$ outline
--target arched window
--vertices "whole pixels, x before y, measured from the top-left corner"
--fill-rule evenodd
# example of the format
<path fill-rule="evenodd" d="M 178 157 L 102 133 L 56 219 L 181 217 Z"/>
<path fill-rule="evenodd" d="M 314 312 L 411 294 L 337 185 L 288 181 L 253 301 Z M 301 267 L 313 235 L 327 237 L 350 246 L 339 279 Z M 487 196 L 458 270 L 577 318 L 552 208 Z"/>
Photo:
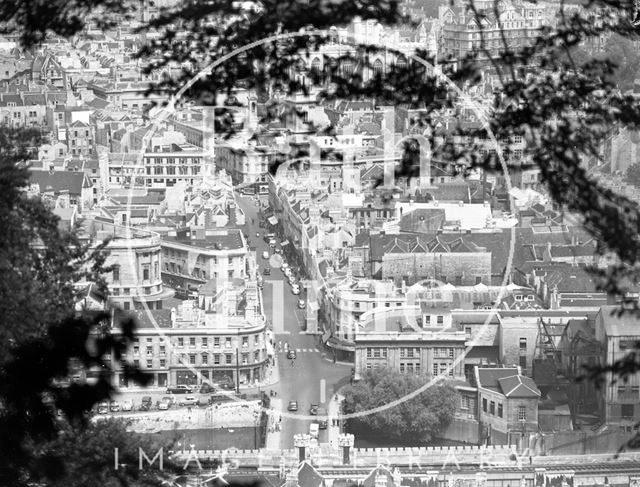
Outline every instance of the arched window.
<path fill-rule="evenodd" d="M 382 61 L 378 59 L 374 62 L 373 67 L 374 75 L 382 75 L 384 70 Z"/>
<path fill-rule="evenodd" d="M 402 69 L 406 68 L 407 64 L 407 61 L 405 57 L 401 55 L 402 56 L 399 56 L 396 62 L 396 66 L 400 69 Z"/>
<path fill-rule="evenodd" d="M 321 63 L 320 59 L 316 57 L 312 60 L 311 67 L 312 72 L 316 73 L 316 74 L 320 72 L 321 67 Z"/>

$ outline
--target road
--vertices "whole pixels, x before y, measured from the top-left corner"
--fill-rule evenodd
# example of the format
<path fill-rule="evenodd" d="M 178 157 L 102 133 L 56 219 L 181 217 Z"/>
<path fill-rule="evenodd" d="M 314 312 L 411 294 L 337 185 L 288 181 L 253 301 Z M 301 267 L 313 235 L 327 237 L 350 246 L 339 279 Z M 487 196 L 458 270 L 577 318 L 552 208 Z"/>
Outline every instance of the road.
<path fill-rule="evenodd" d="M 265 315 L 273 327 L 276 342 L 288 343 L 289 347 L 296 350 L 297 357 L 293 364 L 287 359 L 284 351 L 278 352 L 277 360 L 280 377 L 279 385 L 274 388 L 281 399 L 284 409 L 281 413 L 282 421 L 281 448 L 293 448 L 293 435 L 301 433 L 308 433 L 312 420 L 309 416 L 310 405 L 314 403 L 326 408 L 338 380 L 344 382 L 350 375 L 351 365 L 335 364 L 330 357 L 326 357 L 319 347 L 319 336 L 307 335 L 302 329 L 306 311 L 299 309 L 297 304 L 299 297 L 292 294 L 291 289 L 284 275 L 279 268 L 271 268 L 271 276 L 264 276 L 263 298 Z M 251 246 L 256 247 L 257 260 L 261 271 L 270 263 L 262 258 L 263 251 L 269 251 L 269 245 L 262 239 L 265 229 L 259 228 L 258 210 L 253 197 L 236 196 L 238 204 L 247 217 L 246 234 L 250 236 Z M 298 401 L 298 410 L 295 414 L 286 410 L 290 400 Z M 319 442 L 326 441 L 327 430 L 320 430 Z M 262 202 L 266 205 L 266 197 L 262 195 Z M 256 237 L 256 233 L 260 233 L 260 237 Z"/>

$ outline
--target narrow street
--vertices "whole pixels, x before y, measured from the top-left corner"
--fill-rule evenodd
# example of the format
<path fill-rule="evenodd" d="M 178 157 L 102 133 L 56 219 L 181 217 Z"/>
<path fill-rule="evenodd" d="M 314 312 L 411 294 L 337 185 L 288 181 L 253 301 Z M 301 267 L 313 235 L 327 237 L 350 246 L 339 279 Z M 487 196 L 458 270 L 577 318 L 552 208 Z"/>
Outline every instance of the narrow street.
<path fill-rule="evenodd" d="M 265 276 L 263 289 L 264 311 L 269 322 L 273 324 L 274 335 L 276 342 L 288 343 L 290 349 L 296 350 L 297 359 L 291 363 L 283 349 L 277 353 L 277 361 L 280 377 L 279 383 L 274 389 L 281 400 L 282 418 L 281 448 L 293 448 L 293 435 L 301 433 L 308 433 L 312 420 L 308 418 L 310 405 L 315 404 L 326 408 L 330 399 L 334 393 L 334 385 L 342 379 L 349 377 L 352 366 L 343 364 L 334 364 L 332 358 L 321 351 L 320 337 L 316 335 L 307 335 L 303 330 L 304 319 L 306 311 L 298 308 L 298 299 L 304 296 L 304 289 L 300 296 L 293 295 L 289 284 L 280 268 L 271 268 L 271 275 Z M 270 251 L 268 244 L 264 242 L 263 236 L 267 230 L 259 227 L 258 209 L 252 196 L 237 196 L 238 204 L 246 214 L 247 219 L 246 232 L 251 242 L 250 246 L 255 247 L 260 273 L 267 266 L 271 267 L 269 261 L 261 258 L 263 251 Z M 298 412 L 286 411 L 290 400 L 298 401 Z M 319 442 L 327 442 L 327 430 L 320 430 Z M 266 197 L 262 196 L 263 205 L 266 201 Z"/>

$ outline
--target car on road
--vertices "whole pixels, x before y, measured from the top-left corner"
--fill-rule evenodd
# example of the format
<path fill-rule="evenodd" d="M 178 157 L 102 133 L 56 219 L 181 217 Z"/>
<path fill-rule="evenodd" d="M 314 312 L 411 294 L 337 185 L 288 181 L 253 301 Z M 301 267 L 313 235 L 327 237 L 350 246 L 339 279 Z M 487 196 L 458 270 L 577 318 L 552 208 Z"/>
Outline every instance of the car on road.
<path fill-rule="evenodd" d="M 273 249 L 275 249 L 276 245 L 276 243 L 275 239 L 271 239 L 270 241 L 269 239 L 269 246 Z"/>
<path fill-rule="evenodd" d="M 172 398 L 168 397 L 163 397 L 158 403 L 158 409 L 161 410 L 166 410 L 170 409 L 173 404 L 173 402 Z"/>
<path fill-rule="evenodd" d="M 178 385 L 176 386 L 167 388 L 167 394 L 189 394 L 193 392 L 192 388 L 185 385 Z"/>
<path fill-rule="evenodd" d="M 296 285 L 292 285 L 292 293 L 295 295 L 299 295 L 300 293 L 300 289 L 298 284 L 294 284 Z"/>
<path fill-rule="evenodd" d="M 290 400 L 288 406 L 288 411 L 297 411 L 298 409 L 298 405 L 297 401 L 293 400 Z"/>
<path fill-rule="evenodd" d="M 310 424 L 309 433 L 311 437 L 317 439 L 319 435 L 319 424 L 316 422 L 314 422 Z"/>
<path fill-rule="evenodd" d="M 263 275 L 270 275 L 271 273 L 271 272 L 270 268 L 265 268 L 263 271 Z"/>
<path fill-rule="evenodd" d="M 310 405 L 309 414 L 312 415 L 318 415 L 319 404 L 312 404 Z"/>
<path fill-rule="evenodd" d="M 321 429 L 327 429 L 328 425 L 328 420 L 327 409 L 325 408 L 318 408 L 317 412 L 319 427 Z"/>
<path fill-rule="evenodd" d="M 120 410 L 120 404 L 116 401 L 111 401 L 109 405 L 109 408 L 111 412 L 119 412 Z"/>
<path fill-rule="evenodd" d="M 150 396 L 144 396 L 141 401 L 140 410 L 143 411 L 149 411 L 151 408 L 152 404 L 152 400 Z"/>
<path fill-rule="evenodd" d="M 306 304 L 304 300 L 303 299 L 299 299 L 297 305 L 299 309 L 304 309 L 306 308 Z"/>
<path fill-rule="evenodd" d="M 103 401 L 99 403 L 97 411 L 98 411 L 98 414 L 107 414 L 109 411 L 109 404 L 107 401 Z"/>
<path fill-rule="evenodd" d="M 129 399 L 122 401 L 121 410 L 124 411 L 132 411 L 133 409 L 133 400 Z"/>
<path fill-rule="evenodd" d="M 199 392 L 202 394 L 215 393 L 216 391 L 216 387 L 210 384 L 206 383 L 204 383 L 200 388 Z"/>
<path fill-rule="evenodd" d="M 296 358 L 296 351 L 293 349 L 289 349 L 287 353 L 287 358 L 291 360 L 297 359 Z"/>
<path fill-rule="evenodd" d="M 268 251 L 264 250 L 262 254 L 262 258 L 266 260 L 269 259 L 270 255 Z"/>
<path fill-rule="evenodd" d="M 195 396 L 189 395 L 179 400 L 178 403 L 179 406 L 196 406 L 198 402 L 197 398 Z"/>

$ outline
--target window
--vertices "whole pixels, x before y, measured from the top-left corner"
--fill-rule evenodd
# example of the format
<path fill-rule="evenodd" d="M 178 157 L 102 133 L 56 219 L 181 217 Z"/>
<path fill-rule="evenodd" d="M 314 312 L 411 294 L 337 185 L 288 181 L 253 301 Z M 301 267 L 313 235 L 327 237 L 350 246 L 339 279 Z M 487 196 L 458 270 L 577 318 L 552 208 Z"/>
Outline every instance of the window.
<path fill-rule="evenodd" d="M 420 363 L 416 363 L 415 365 L 414 363 L 415 370 L 415 374 L 418 375 L 419 375 L 421 371 L 420 368 Z"/>
<path fill-rule="evenodd" d="M 424 315 L 424 322 L 426 325 L 430 324 L 431 320 L 431 316 L 429 315 Z"/>
<path fill-rule="evenodd" d="M 242 347 L 244 348 L 248 347 L 248 338 L 249 337 L 245 336 L 243 337 L 242 338 Z"/>
<path fill-rule="evenodd" d="M 228 354 L 226 354 L 225 357 L 225 363 L 228 365 L 232 364 L 232 355 Z"/>
<path fill-rule="evenodd" d="M 527 357 L 524 355 L 519 357 L 519 364 L 521 368 L 526 369 L 527 367 Z"/>
<path fill-rule="evenodd" d="M 214 354 L 214 365 L 219 365 L 220 363 L 220 355 L 218 354 Z"/>
<path fill-rule="evenodd" d="M 231 348 L 231 339 L 230 337 L 226 337 L 225 340 L 225 348 Z"/>
<path fill-rule="evenodd" d="M 497 412 L 498 413 L 498 417 L 502 418 L 503 416 L 503 404 L 499 402 Z"/>
<path fill-rule="evenodd" d="M 163 345 L 162 344 L 159 348 L 159 354 L 164 355 L 165 353 L 165 346 Z"/>
<path fill-rule="evenodd" d="M 214 347 L 219 347 L 220 345 L 220 337 L 214 337 Z"/>
<path fill-rule="evenodd" d="M 146 355 L 149 356 L 153 356 L 153 347 L 148 347 L 150 346 L 146 347 Z"/>
<path fill-rule="evenodd" d="M 448 354 L 449 358 L 454 358 L 454 348 L 449 348 L 448 350 Z"/>
<path fill-rule="evenodd" d="M 160 359 L 160 367 L 162 368 L 166 367 L 166 360 L 164 359 Z"/>
<path fill-rule="evenodd" d="M 190 354 L 189 357 L 189 362 L 191 365 L 195 365 L 196 363 L 196 358 L 195 354 Z"/>
<path fill-rule="evenodd" d="M 437 324 L 443 324 L 444 320 L 444 316 L 439 315 L 438 317 L 437 315 Z"/>
<path fill-rule="evenodd" d="M 400 373 L 404 373 L 405 371 L 405 365 L 404 363 L 400 363 Z"/>
<path fill-rule="evenodd" d="M 115 282 L 119 282 L 120 280 L 120 266 L 116 265 L 117 266 L 114 266 L 112 273 L 114 283 Z"/>
<path fill-rule="evenodd" d="M 406 356 L 406 349 L 404 348 L 400 348 L 400 358 L 405 358 Z"/>
<path fill-rule="evenodd" d="M 244 365 L 248 364 L 249 354 L 247 353 L 243 353 L 242 356 L 242 364 Z"/>
<path fill-rule="evenodd" d="M 518 420 L 521 421 L 525 421 L 526 419 L 526 406 L 518 406 Z"/>
<path fill-rule="evenodd" d="M 149 280 L 149 266 L 147 265 L 146 264 L 143 268 L 143 280 Z"/>
<path fill-rule="evenodd" d="M 489 410 L 490 414 L 495 415 L 495 402 L 493 401 L 491 401 Z"/>
<path fill-rule="evenodd" d="M 526 351 L 527 349 L 527 339 L 525 338 L 520 338 L 519 343 L 519 348 L 521 352 Z"/>
<path fill-rule="evenodd" d="M 439 374 L 438 365 L 437 363 L 433 363 L 433 374 L 434 376 L 438 376 Z"/>
<path fill-rule="evenodd" d="M 139 354 L 139 348 L 138 346 L 134 346 L 133 348 L 133 352 L 134 356 L 138 356 Z"/>
<path fill-rule="evenodd" d="M 203 348 L 207 348 L 208 346 L 208 339 L 207 337 L 203 337 L 202 340 L 202 346 Z"/>
<path fill-rule="evenodd" d="M 472 333 L 472 328 L 470 327 L 465 327 L 464 329 L 466 337 L 469 338 L 471 337 Z"/>
<path fill-rule="evenodd" d="M 367 358 L 372 358 L 372 348 L 367 348 L 366 355 Z"/>
<path fill-rule="evenodd" d="M 380 348 L 376 348 L 373 350 L 374 354 L 374 358 L 380 358 L 381 354 L 381 352 Z"/>
<path fill-rule="evenodd" d="M 254 335 L 254 345 L 258 345 L 259 343 L 259 335 Z"/>
<path fill-rule="evenodd" d="M 147 359 L 146 362 L 146 367 L 148 368 L 152 368 L 153 366 L 152 359 Z"/>
<path fill-rule="evenodd" d="M 254 362 L 259 362 L 260 358 L 260 354 L 259 351 L 255 351 L 254 354 Z"/>
<path fill-rule="evenodd" d="M 183 347 L 184 345 L 184 339 L 183 337 L 179 337 L 178 340 L 178 345 L 179 347 Z"/>
<path fill-rule="evenodd" d="M 486 398 L 483 398 L 482 401 L 482 406 L 483 412 L 485 412 L 486 414 L 488 407 L 488 403 Z"/>
<path fill-rule="evenodd" d="M 468 396 L 464 395 L 462 396 L 461 397 L 461 409 L 469 410 L 471 407 L 471 398 Z"/>
<path fill-rule="evenodd" d="M 190 337 L 189 340 L 189 346 L 191 347 L 195 347 L 196 345 L 196 338 L 194 337 Z"/>
<path fill-rule="evenodd" d="M 202 354 L 201 359 L 202 366 L 203 365 L 207 365 L 208 363 L 208 354 Z"/>
<path fill-rule="evenodd" d="M 634 417 L 634 405 L 632 404 L 622 404 L 621 407 L 621 417 L 624 419 L 633 419 Z"/>

